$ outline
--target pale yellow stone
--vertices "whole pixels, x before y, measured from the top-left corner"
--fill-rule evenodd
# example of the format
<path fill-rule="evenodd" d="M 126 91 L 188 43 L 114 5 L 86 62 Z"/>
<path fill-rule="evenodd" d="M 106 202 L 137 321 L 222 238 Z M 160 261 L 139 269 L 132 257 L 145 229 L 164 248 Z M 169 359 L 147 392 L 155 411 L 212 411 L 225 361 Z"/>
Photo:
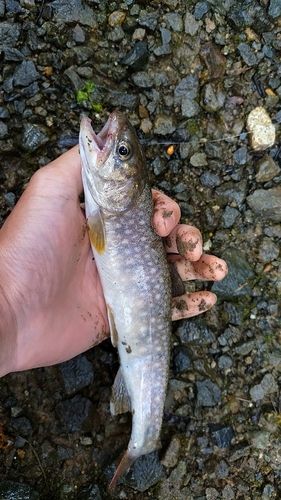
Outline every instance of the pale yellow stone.
<path fill-rule="evenodd" d="M 252 110 L 248 116 L 247 121 L 247 129 L 250 134 L 250 139 L 252 148 L 257 151 L 265 150 L 273 145 L 275 141 L 275 137 L 276 133 L 275 128 L 266 110 L 262 107 L 257 107 Z"/>

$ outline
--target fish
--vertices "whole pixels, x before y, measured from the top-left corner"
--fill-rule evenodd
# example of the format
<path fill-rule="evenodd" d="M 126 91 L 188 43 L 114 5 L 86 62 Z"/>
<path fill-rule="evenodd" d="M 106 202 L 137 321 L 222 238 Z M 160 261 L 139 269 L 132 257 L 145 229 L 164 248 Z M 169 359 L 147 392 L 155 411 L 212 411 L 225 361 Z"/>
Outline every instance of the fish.
<path fill-rule="evenodd" d="M 171 276 L 162 239 L 154 231 L 152 222 L 153 202 L 143 152 L 135 130 L 127 118 L 118 110 L 114 110 L 110 115 L 105 125 L 97 135 L 93 130 L 90 119 L 86 116 L 82 117 L 80 128 L 79 141 L 85 202 L 85 212 L 90 240 L 96 265 L 99 273 L 106 303 L 112 344 L 118 349 L 120 366 L 113 384 L 110 406 L 112 416 L 129 411 L 132 415 L 132 429 L 128 446 L 108 488 L 114 488 L 121 475 L 141 456 L 149 453 L 161 447 L 160 439 L 169 368 L 171 327 Z"/>

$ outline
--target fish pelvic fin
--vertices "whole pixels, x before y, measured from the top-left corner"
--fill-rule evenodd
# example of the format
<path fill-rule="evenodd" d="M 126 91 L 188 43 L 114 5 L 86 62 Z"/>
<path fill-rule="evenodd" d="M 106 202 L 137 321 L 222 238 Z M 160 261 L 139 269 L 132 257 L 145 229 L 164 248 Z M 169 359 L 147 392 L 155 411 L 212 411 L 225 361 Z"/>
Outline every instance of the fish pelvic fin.
<path fill-rule="evenodd" d="M 119 368 L 113 384 L 110 405 L 110 410 L 112 415 L 114 415 L 131 411 L 131 401 L 127 389 L 123 375 L 121 369 Z"/>
<path fill-rule="evenodd" d="M 109 485 L 109 489 L 114 489 L 118 480 L 123 473 L 133 464 L 138 457 L 138 455 L 132 454 L 131 454 L 129 450 L 126 450 L 116 471 Z"/>
<path fill-rule="evenodd" d="M 108 320 L 110 329 L 111 341 L 113 346 L 116 347 L 118 342 L 118 334 L 117 329 L 115 323 L 113 312 L 109 304 L 106 304 L 107 310 Z"/>
<path fill-rule="evenodd" d="M 87 223 L 89 234 L 90 240 L 93 246 L 99 254 L 103 253 L 105 249 L 105 230 L 102 218 L 99 210 L 95 210 L 97 211 L 92 212 L 88 218 Z"/>

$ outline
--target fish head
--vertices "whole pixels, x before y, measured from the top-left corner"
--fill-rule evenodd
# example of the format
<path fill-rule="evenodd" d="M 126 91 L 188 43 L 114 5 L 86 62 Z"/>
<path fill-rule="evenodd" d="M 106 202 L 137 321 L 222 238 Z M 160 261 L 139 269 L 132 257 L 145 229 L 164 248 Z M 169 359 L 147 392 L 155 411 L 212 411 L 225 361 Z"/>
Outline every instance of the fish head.
<path fill-rule="evenodd" d="M 83 182 L 87 184 L 87 190 L 98 207 L 112 214 L 123 212 L 130 208 L 143 191 L 147 176 L 144 157 L 136 132 L 126 117 L 119 111 L 114 111 L 109 117 L 107 122 L 101 131 L 96 135 L 91 126 L 91 120 L 85 115 L 82 119 L 80 127 L 79 146 L 82 164 L 82 172 Z"/>

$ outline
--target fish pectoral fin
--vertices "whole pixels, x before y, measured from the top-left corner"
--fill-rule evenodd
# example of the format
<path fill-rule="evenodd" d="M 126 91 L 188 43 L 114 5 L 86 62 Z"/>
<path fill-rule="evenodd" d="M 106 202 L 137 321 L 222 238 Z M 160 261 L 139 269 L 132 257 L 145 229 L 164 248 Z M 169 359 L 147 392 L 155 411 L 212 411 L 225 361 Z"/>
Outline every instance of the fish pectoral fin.
<path fill-rule="evenodd" d="M 103 253 L 105 249 L 105 230 L 103 222 L 100 211 L 96 210 L 96 211 L 92 212 L 90 216 L 88 217 L 87 222 L 90 240 L 93 246 L 99 254 Z"/>
<path fill-rule="evenodd" d="M 114 415 L 131 411 L 131 401 L 127 389 L 123 375 L 121 369 L 119 368 L 113 384 L 110 405 L 110 410 L 112 415 Z"/>
<path fill-rule="evenodd" d="M 171 279 L 171 285 L 172 297 L 177 297 L 183 295 L 185 292 L 185 288 L 182 280 L 177 270 L 172 262 L 169 262 L 170 273 Z"/>
<path fill-rule="evenodd" d="M 107 308 L 107 312 L 109 325 L 110 329 L 111 341 L 113 346 L 116 347 L 118 342 L 118 334 L 115 323 L 113 312 L 111 308 L 108 304 L 106 304 Z"/>

